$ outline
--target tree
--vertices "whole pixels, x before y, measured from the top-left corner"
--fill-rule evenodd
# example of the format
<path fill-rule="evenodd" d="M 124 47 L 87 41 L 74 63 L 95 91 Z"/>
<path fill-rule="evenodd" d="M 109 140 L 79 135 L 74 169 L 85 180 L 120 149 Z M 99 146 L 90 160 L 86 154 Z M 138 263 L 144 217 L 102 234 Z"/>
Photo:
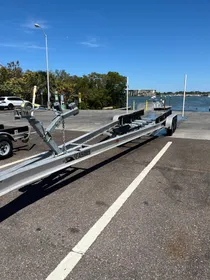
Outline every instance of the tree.
<path fill-rule="evenodd" d="M 17 96 L 24 97 L 23 80 L 21 79 L 16 78 L 12 78 L 8 80 L 7 81 L 0 85 L 0 91 L 2 95 L 13 95 Z"/>
<path fill-rule="evenodd" d="M 2 66 L 4 67 L 0 67 L 0 85 L 1 85 L 5 82 L 10 78 L 9 75 L 9 71 L 6 67 Z"/>
<path fill-rule="evenodd" d="M 14 62 L 13 60 L 12 62 L 8 63 L 7 64 L 7 70 L 8 68 L 10 78 L 18 78 L 22 77 L 22 67 L 21 69 L 19 61 Z"/>
<path fill-rule="evenodd" d="M 106 87 L 108 94 L 111 98 L 112 100 L 112 105 L 119 107 L 125 106 L 125 102 L 126 96 L 125 98 L 126 82 L 126 77 L 120 75 L 119 73 L 115 72 L 108 72 L 107 76 L 107 80 Z"/>
<path fill-rule="evenodd" d="M 64 70 L 57 70 L 54 72 L 50 72 L 50 93 L 54 94 L 55 90 L 66 95 L 66 100 L 74 101 L 80 92 L 82 95 L 82 108 L 99 109 L 108 106 L 115 106 L 113 107 L 125 106 L 125 98 L 126 78 L 115 72 L 110 72 L 106 74 L 102 74 L 94 72 L 88 75 L 84 75 L 81 77 L 75 76 L 77 75 L 72 76 Z M 47 103 L 47 79 L 45 71 L 33 71 L 27 70 L 23 72 L 21 67 L 19 61 L 8 63 L 6 67 L 0 67 L 0 95 L 16 95 L 28 100 L 31 101 L 33 88 L 36 84 L 38 90 L 37 93 L 37 103 L 41 103 L 41 92 L 42 92 L 45 104 Z"/>

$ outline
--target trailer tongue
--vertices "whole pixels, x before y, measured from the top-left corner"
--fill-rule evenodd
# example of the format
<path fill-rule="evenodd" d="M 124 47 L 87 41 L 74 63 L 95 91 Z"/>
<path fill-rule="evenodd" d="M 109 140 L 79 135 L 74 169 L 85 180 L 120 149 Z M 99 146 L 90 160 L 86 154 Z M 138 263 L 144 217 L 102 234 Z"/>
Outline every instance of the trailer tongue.
<path fill-rule="evenodd" d="M 151 135 L 161 129 L 165 128 L 170 136 L 175 131 L 177 124 L 177 115 L 173 114 L 171 108 L 165 111 L 156 112 L 153 118 L 144 115 L 144 110 L 136 111 L 132 113 L 115 116 L 112 122 L 94 131 L 85 134 L 69 142 L 65 142 L 59 146 L 57 144 L 54 140 L 52 134 L 55 129 L 62 123 L 64 128 L 65 120 L 68 117 L 73 116 L 79 113 L 78 107 L 76 107 L 64 113 L 58 105 L 55 110 L 56 115 L 49 126 L 45 129 L 40 121 L 37 120 L 33 115 L 33 110 L 28 111 L 23 109 L 17 113 L 26 118 L 31 126 L 49 147 L 49 151 L 42 153 L 31 159 L 5 170 L 0 173 L 0 196 L 1 196 L 11 191 L 27 185 L 47 177 L 51 174 L 70 167 L 80 162 L 116 147 L 146 135 Z M 104 141 L 91 144 L 88 142 L 101 135 L 107 136 Z"/>

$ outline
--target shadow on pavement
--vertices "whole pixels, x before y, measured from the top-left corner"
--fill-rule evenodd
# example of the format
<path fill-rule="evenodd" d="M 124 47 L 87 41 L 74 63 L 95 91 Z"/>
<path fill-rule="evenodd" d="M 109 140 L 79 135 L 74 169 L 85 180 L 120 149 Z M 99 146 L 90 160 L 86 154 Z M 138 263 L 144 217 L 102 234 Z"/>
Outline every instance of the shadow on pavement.
<path fill-rule="evenodd" d="M 28 145 L 18 146 L 13 148 L 13 151 L 16 155 L 16 152 L 23 151 L 30 151 L 37 145 L 35 144 L 32 144 Z"/>
<path fill-rule="evenodd" d="M 89 168 L 85 169 L 78 168 L 74 168 L 70 170 L 63 170 L 53 174 L 42 180 L 27 186 L 19 189 L 22 194 L 4 206 L 0 210 L 0 223 L 26 207 L 60 189 L 73 182 L 106 165 L 107 164 L 112 162 L 122 157 L 131 152 L 148 143 L 157 138 L 158 137 L 154 136 L 142 142 L 137 144 L 133 147 L 127 148 L 124 145 L 125 150 L 116 155 L 97 164 Z M 67 178 L 78 170 L 82 171 L 74 175 L 69 178 Z"/>

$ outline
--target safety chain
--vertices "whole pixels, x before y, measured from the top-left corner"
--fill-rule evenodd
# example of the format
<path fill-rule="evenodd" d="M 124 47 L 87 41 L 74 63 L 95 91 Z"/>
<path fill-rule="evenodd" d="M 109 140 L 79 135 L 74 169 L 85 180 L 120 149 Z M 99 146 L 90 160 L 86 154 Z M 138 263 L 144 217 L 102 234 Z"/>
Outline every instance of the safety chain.
<path fill-rule="evenodd" d="M 63 134 L 63 151 L 67 152 L 65 140 L 65 121 L 63 117 L 62 119 L 62 126 L 63 132 L 62 130 Z"/>

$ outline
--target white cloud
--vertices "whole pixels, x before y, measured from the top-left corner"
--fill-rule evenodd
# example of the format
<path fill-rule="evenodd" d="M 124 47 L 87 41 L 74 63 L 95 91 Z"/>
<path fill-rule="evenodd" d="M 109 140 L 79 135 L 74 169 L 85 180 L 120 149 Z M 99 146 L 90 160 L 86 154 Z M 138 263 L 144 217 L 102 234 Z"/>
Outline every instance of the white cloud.
<path fill-rule="evenodd" d="M 99 44 L 93 43 L 86 41 L 88 42 L 82 42 L 79 44 L 85 45 L 89 47 L 96 48 L 100 46 Z"/>
<path fill-rule="evenodd" d="M 96 38 L 90 38 L 90 39 L 86 41 L 80 42 L 81 45 L 84 45 L 92 48 L 96 48 L 100 47 L 100 46 L 99 42 L 98 44 Z"/>
<path fill-rule="evenodd" d="M 45 47 L 39 46 L 35 44 L 29 43 L 22 43 L 24 44 L 16 43 L 0 43 L 0 47 L 16 48 L 21 49 L 34 49 L 45 50 Z"/>

